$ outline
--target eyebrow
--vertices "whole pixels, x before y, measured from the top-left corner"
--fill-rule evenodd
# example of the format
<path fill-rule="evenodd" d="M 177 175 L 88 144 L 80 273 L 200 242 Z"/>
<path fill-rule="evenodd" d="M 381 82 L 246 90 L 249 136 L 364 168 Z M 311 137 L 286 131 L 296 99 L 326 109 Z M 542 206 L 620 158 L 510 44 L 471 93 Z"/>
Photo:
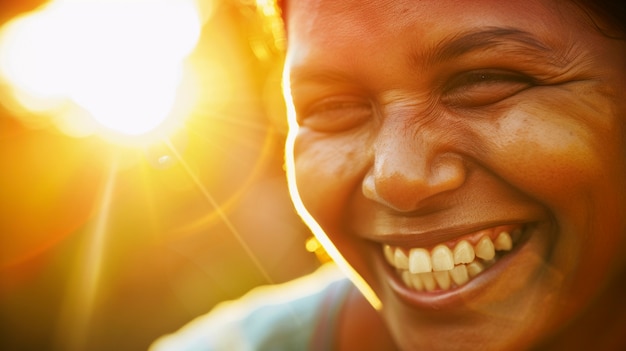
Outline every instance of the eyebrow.
<path fill-rule="evenodd" d="M 512 49 L 534 58 L 552 61 L 555 59 L 555 50 L 544 43 L 530 33 L 514 28 L 492 27 L 463 33 L 452 36 L 436 43 L 433 48 L 427 50 L 427 54 L 417 53 L 411 56 L 412 63 L 424 62 L 424 58 L 429 63 L 439 63 L 451 60 L 472 52 L 479 51 L 484 51 L 501 47 Z M 564 62 L 562 57 L 559 61 Z"/>
<path fill-rule="evenodd" d="M 518 54 L 520 59 L 529 62 L 536 62 L 561 67 L 568 65 L 571 60 L 562 53 L 544 43 L 531 33 L 516 28 L 498 27 L 486 27 L 453 35 L 439 41 L 429 48 L 423 49 L 415 49 L 409 56 L 409 62 L 412 66 L 425 67 L 452 60 L 473 52 L 485 52 L 491 50 L 500 49 L 499 53 L 505 52 Z M 290 75 L 292 83 L 308 82 L 325 83 L 331 84 L 339 82 L 352 82 L 351 78 L 339 72 L 328 70 L 319 71 L 315 69 L 300 68 L 292 71 Z"/>

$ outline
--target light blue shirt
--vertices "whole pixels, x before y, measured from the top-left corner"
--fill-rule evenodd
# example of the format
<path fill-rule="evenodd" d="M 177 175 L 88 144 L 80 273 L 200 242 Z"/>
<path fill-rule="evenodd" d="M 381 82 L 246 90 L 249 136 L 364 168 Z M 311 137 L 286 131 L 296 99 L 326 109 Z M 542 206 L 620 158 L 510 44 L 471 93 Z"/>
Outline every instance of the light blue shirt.
<path fill-rule="evenodd" d="M 315 350 L 329 350 L 333 346 L 336 317 L 351 285 L 334 264 L 327 264 L 309 275 L 284 284 L 256 288 L 240 299 L 220 304 L 209 313 L 196 319 L 173 334 L 162 337 L 153 344 L 149 351 L 271 351 L 292 350 L 296 351 Z"/>

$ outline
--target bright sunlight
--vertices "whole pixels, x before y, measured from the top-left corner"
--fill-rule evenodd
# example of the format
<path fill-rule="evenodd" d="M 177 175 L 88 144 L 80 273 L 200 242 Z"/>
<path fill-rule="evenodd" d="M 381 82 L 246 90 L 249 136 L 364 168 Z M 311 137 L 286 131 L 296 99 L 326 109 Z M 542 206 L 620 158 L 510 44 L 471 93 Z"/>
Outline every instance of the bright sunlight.
<path fill-rule="evenodd" d="M 0 33 L 0 75 L 9 87 L 14 99 L 13 104 L 40 119 L 46 114 L 65 133 L 74 136 L 85 136 L 97 133 L 106 137 L 125 135 L 127 139 L 154 133 L 165 129 L 166 137 L 185 115 L 181 107 L 181 95 L 194 95 L 184 91 L 185 60 L 197 45 L 202 25 L 199 10 L 194 0 L 126 0 L 122 1 L 92 0 L 56 0 L 34 12 L 18 18 L 7 24 Z"/>

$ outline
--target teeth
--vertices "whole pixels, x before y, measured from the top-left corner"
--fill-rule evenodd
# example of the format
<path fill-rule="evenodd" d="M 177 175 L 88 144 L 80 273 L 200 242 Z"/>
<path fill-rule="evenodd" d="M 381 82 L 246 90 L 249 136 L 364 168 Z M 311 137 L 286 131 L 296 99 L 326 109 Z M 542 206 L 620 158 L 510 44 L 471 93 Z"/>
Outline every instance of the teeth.
<path fill-rule="evenodd" d="M 454 249 L 453 256 L 454 254 L 454 264 L 458 265 L 459 264 L 464 264 L 472 262 L 475 258 L 475 254 L 474 249 L 470 243 L 465 240 L 460 241 Z"/>
<path fill-rule="evenodd" d="M 384 255 L 388 263 L 395 266 L 395 256 L 394 251 L 391 247 L 390 245 L 384 245 L 383 248 Z"/>
<path fill-rule="evenodd" d="M 409 286 L 413 286 L 411 278 L 411 274 L 407 271 L 402 271 L 401 276 L 402 279 L 405 285 Z"/>
<path fill-rule="evenodd" d="M 469 277 L 472 278 L 481 273 L 484 269 L 484 266 L 479 262 L 475 261 L 467 265 L 467 269 Z"/>
<path fill-rule="evenodd" d="M 435 280 L 440 288 L 445 290 L 449 289 L 451 285 L 451 281 L 449 271 L 436 271 L 438 272 L 433 272 L 433 277 L 434 275 Z"/>
<path fill-rule="evenodd" d="M 469 276 L 467 266 L 463 264 L 456 266 L 450 272 L 450 276 L 454 282 L 456 284 L 460 286 L 461 285 L 465 283 L 469 280 Z"/>
<path fill-rule="evenodd" d="M 394 265 L 396 268 L 403 269 L 408 269 L 409 267 L 409 263 L 408 258 L 404 251 L 400 249 L 396 249 L 394 255 Z"/>
<path fill-rule="evenodd" d="M 474 249 L 476 256 L 484 260 L 492 260 L 495 256 L 495 251 L 494 244 L 488 236 L 484 236 L 478 242 Z"/>
<path fill-rule="evenodd" d="M 508 251 L 512 249 L 512 239 L 508 232 L 503 232 L 498 235 L 498 236 L 494 242 L 494 246 L 496 250 L 501 251 Z"/>
<path fill-rule="evenodd" d="M 500 232 L 493 242 L 491 238 L 495 231 L 484 230 L 485 233 L 475 233 L 480 238 L 475 246 L 466 240 L 460 240 L 452 250 L 445 244 L 436 245 L 431 251 L 424 248 L 414 248 L 410 249 L 383 245 L 383 254 L 388 263 L 397 269 L 402 281 L 408 287 L 418 291 L 426 291 L 430 292 L 439 289 L 446 290 L 463 285 L 496 262 L 500 256 L 496 256 L 496 251 L 510 251 L 513 247 L 512 235 L 510 230 Z M 515 227 L 512 231 L 514 237 L 518 237 L 523 229 Z"/>
<path fill-rule="evenodd" d="M 433 271 L 443 271 L 450 270 L 454 268 L 454 260 L 452 251 L 445 245 L 437 245 L 432 251 L 432 256 L 431 258 Z"/>
<path fill-rule="evenodd" d="M 423 283 L 422 280 L 419 275 L 415 274 L 410 274 L 411 278 L 411 285 L 408 286 L 414 286 L 412 287 L 419 291 L 423 291 L 425 288 Z"/>
<path fill-rule="evenodd" d="M 429 273 L 422 273 L 418 274 L 418 276 L 422 282 L 426 291 L 431 291 L 435 290 L 437 285 L 432 272 L 427 272 Z"/>
<path fill-rule="evenodd" d="M 429 253 L 426 249 L 420 248 L 415 249 L 411 249 L 409 257 L 409 269 L 411 273 L 423 273 L 432 271 L 431 258 Z"/>

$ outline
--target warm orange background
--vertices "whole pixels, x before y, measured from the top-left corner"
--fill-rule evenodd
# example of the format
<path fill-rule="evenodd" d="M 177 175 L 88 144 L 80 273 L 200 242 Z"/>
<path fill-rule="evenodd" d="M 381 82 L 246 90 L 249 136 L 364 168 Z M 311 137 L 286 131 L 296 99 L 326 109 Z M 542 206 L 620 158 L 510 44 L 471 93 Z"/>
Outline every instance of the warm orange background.
<path fill-rule="evenodd" d="M 156 145 L 145 151 L 111 145 L 95 136 L 79 138 L 65 136 L 53 127 L 33 129 L 24 126 L 0 105 L 0 349 L 7 350 L 141 350 L 161 334 L 173 331 L 194 317 L 207 311 L 220 300 L 235 298 L 254 286 L 270 282 L 281 282 L 313 270 L 317 265 L 315 258 L 303 249 L 307 231 L 296 216 L 289 201 L 282 169 L 282 146 L 285 130 L 280 92 L 280 52 L 273 47 L 252 7 L 236 1 L 216 1 L 215 14 L 206 24 L 194 59 L 209 63 L 219 62 L 236 92 L 215 102 L 210 74 L 198 77 L 206 89 L 198 107 L 188 119 L 186 127 L 171 139 L 185 163 L 177 161 L 165 145 Z M 112 183 L 109 210 L 99 252 L 101 258 L 92 301 L 84 303 L 84 272 L 93 254 L 89 249 L 102 215 L 108 181 Z M 39 1 L 9 0 L 0 8 L 0 21 L 5 22 L 14 16 L 39 6 Z M 226 225 L 194 181 L 193 176 L 221 207 L 233 226 Z M 232 233 L 233 227 L 254 253 L 262 268 L 257 267 Z M 171 161 L 159 163 L 159 157 L 168 155 Z M 259 46 L 267 50 L 259 55 Z"/>

